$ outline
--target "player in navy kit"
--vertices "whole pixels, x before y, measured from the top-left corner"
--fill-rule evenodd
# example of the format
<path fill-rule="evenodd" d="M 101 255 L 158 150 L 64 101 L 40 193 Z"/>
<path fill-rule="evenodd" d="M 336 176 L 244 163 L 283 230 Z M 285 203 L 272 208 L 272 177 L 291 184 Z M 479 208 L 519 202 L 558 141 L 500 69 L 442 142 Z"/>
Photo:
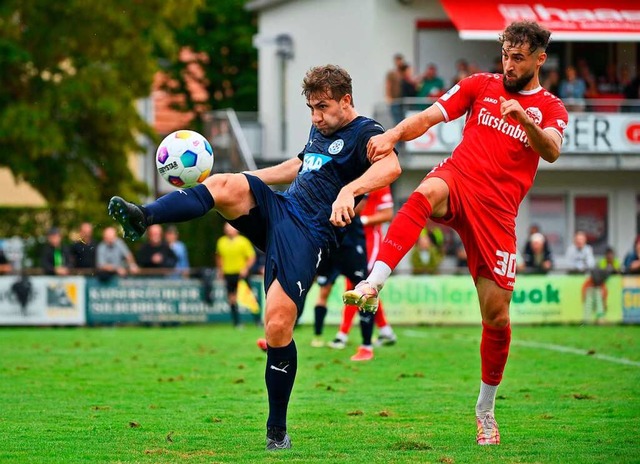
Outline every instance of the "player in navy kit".
<path fill-rule="evenodd" d="M 351 76 L 338 66 L 328 65 L 310 69 L 305 76 L 302 87 L 311 113 L 312 126 L 307 144 L 297 156 L 276 166 L 240 174 L 215 174 L 196 187 L 170 193 L 147 205 L 139 206 L 114 196 L 109 203 L 109 214 L 124 227 L 125 237 L 135 240 L 140 237 L 151 224 L 185 221 L 202 216 L 213 208 L 266 253 L 264 284 L 266 293 L 265 334 L 268 346 L 265 376 L 269 402 L 269 414 L 267 422 L 267 449 L 291 448 L 286 426 L 287 409 L 297 370 L 297 352 L 293 336 L 295 321 L 314 278 L 321 258 L 339 243 L 345 226 L 351 222 L 356 202 L 363 194 L 389 184 L 400 175 L 401 170 L 395 152 L 372 165 L 367 158 L 367 143 L 372 136 L 383 133 L 384 129 L 373 120 L 358 115 L 353 104 Z M 285 192 L 275 192 L 267 185 L 292 183 Z"/>
<path fill-rule="evenodd" d="M 356 214 L 347 229 L 339 249 L 332 253 L 323 257 L 317 272 L 316 281 L 320 287 L 320 293 L 314 309 L 314 332 L 315 336 L 311 346 L 319 347 L 325 344 L 319 339 L 322 334 L 327 309 L 326 305 L 333 286 L 338 276 L 343 275 L 351 282 L 360 281 L 367 273 L 367 258 L 365 234 L 360 216 Z M 373 353 L 372 336 L 374 324 L 374 316 L 368 312 L 360 311 L 360 323 L 362 338 L 362 344 L 356 354 L 351 357 L 351 361 L 368 361 L 373 359 Z"/>

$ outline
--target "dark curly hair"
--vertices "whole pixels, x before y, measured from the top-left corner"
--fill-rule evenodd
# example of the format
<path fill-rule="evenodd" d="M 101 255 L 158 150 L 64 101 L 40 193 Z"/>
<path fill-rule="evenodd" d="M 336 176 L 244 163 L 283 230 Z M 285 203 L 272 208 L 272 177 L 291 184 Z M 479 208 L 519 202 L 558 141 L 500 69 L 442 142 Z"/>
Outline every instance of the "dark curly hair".
<path fill-rule="evenodd" d="M 529 44 L 531 54 L 540 48 L 545 52 L 550 40 L 551 32 L 545 29 L 535 22 L 529 21 L 513 22 L 507 27 L 499 37 L 499 42 L 503 44 L 507 42 L 514 46 L 520 46 Z"/>
<path fill-rule="evenodd" d="M 303 80 L 302 87 L 302 93 L 308 101 L 311 96 L 326 96 L 336 101 L 340 101 L 347 94 L 352 95 L 351 104 L 353 107 L 352 79 L 347 71 L 336 65 L 325 65 L 311 68 L 306 74 Z"/>

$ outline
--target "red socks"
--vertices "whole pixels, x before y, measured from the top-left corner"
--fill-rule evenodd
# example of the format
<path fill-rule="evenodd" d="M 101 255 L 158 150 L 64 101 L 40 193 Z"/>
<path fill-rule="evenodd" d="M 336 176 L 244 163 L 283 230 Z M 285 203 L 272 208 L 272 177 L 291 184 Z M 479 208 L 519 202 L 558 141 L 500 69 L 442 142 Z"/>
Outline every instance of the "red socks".
<path fill-rule="evenodd" d="M 418 192 L 413 192 L 406 203 L 402 206 L 393 220 L 383 241 L 377 260 L 385 263 L 393 270 L 403 257 L 411 250 L 425 226 L 432 212 L 432 208 L 426 197 Z"/>
<path fill-rule="evenodd" d="M 343 310 L 343 314 L 342 321 L 340 326 L 339 331 L 345 334 L 349 334 L 353 320 L 355 315 L 358 311 L 358 307 L 354 305 L 345 305 Z"/>
<path fill-rule="evenodd" d="M 502 379 L 504 369 L 507 361 L 511 337 L 511 329 L 510 325 L 501 328 L 488 326 L 483 322 L 482 338 L 480 348 L 481 355 L 482 381 L 489 385 L 499 385 Z"/>

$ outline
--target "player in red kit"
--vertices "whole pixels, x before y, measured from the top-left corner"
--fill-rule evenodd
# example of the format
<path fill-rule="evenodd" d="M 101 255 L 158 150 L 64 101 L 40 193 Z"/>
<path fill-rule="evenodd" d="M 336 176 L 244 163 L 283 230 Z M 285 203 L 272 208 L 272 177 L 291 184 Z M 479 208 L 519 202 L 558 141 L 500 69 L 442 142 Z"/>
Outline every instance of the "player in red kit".
<path fill-rule="evenodd" d="M 373 161 L 380 159 L 398 142 L 413 140 L 440 122 L 453 120 L 466 113 L 463 139 L 450 156 L 428 174 L 396 215 L 384 239 L 378 258 L 368 278 L 343 295 L 345 302 L 358 305 L 361 309 L 375 311 L 378 303 L 378 292 L 400 260 L 412 247 L 429 218 L 454 228 L 461 237 L 468 256 L 468 266 L 476 286 L 482 318 L 481 361 L 481 385 L 476 407 L 477 429 L 477 443 L 481 445 L 500 444 L 500 435 L 494 415 L 495 398 L 507 360 L 511 337 L 509 307 L 516 274 L 516 246 L 515 221 L 520 203 L 532 185 L 540 158 L 551 163 L 558 159 L 568 116 L 561 101 L 540 86 L 539 71 L 547 56 L 545 52 L 551 33 L 533 22 L 524 21 L 510 24 L 501 35 L 503 74 L 475 74 L 459 82 L 429 108 L 404 120 L 392 129 L 368 141 L 368 156 Z"/>
<path fill-rule="evenodd" d="M 366 241 L 367 263 L 367 268 L 369 272 L 377 258 L 383 238 L 382 224 L 390 221 L 393 216 L 393 199 L 390 187 L 388 186 L 372 192 L 367 195 L 363 208 L 359 214 L 363 227 Z M 328 344 L 331 348 L 341 349 L 345 347 L 354 317 L 358 311 L 358 307 L 353 305 L 345 305 L 341 324 L 333 341 Z M 378 345 L 395 344 L 397 338 L 391 326 L 387 321 L 381 302 L 379 302 L 378 310 L 375 314 L 375 323 L 379 328 Z M 353 288 L 353 284 L 347 280 L 347 289 Z"/>

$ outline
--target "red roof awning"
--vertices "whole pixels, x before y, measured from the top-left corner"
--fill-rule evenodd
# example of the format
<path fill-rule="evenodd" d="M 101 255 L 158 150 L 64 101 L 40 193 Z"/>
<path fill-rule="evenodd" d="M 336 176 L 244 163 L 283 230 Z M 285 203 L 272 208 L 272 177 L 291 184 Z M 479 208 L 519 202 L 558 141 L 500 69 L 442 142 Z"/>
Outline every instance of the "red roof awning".
<path fill-rule="evenodd" d="M 530 20 L 535 21 L 552 32 L 552 40 L 559 41 L 640 41 L 640 2 L 636 0 L 618 0 L 611 2 L 604 0 L 565 0 L 561 2 L 547 0 L 488 2 L 473 0 L 441 0 L 442 5 L 457 29 L 461 38 L 467 40 L 497 40 L 498 36 L 508 24 L 515 21 Z"/>

